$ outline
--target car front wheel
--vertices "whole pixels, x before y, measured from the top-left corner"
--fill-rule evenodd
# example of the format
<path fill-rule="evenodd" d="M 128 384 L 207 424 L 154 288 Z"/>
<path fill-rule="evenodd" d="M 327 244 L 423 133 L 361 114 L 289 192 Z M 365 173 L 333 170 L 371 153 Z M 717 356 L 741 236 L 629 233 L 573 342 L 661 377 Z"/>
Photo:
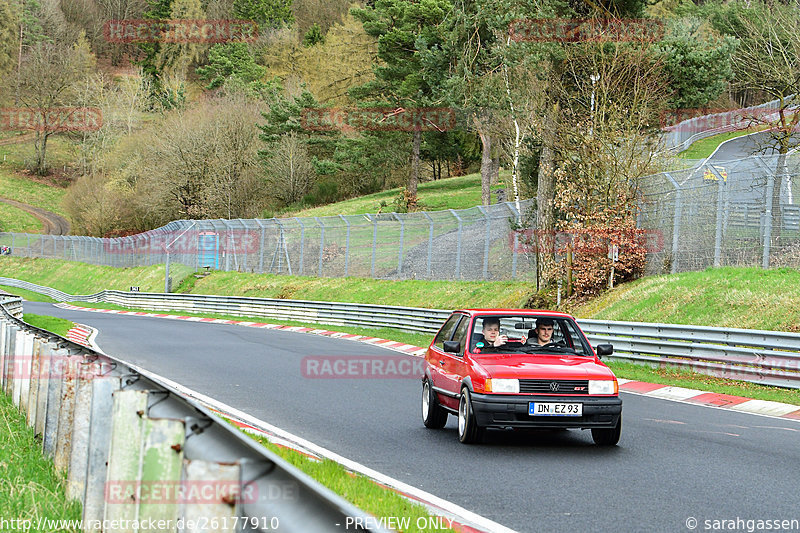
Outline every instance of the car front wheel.
<path fill-rule="evenodd" d="M 477 443 L 481 441 L 483 437 L 484 429 L 479 427 L 476 422 L 472 406 L 470 391 L 465 387 L 462 392 L 459 404 L 458 417 L 458 431 L 459 441 L 465 444 Z"/>
<path fill-rule="evenodd" d="M 621 414 L 614 428 L 597 428 L 591 430 L 593 440 L 597 445 L 606 446 L 612 446 L 618 444 L 621 434 L 621 429 L 622 417 Z"/>
<path fill-rule="evenodd" d="M 422 416 L 425 427 L 432 429 L 440 429 L 444 427 L 447 421 L 448 413 L 445 409 L 440 406 L 428 379 L 423 380 L 422 403 Z"/>

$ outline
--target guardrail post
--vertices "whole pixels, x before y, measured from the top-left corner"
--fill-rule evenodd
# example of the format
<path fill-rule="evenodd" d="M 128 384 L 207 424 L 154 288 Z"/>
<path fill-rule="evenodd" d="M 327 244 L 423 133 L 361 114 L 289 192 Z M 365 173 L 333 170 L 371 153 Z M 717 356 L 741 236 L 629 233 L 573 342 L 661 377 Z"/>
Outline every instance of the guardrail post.
<path fill-rule="evenodd" d="M 147 411 L 148 391 L 123 389 L 113 392 L 111 435 L 107 471 L 107 494 L 114 487 L 113 501 L 105 501 L 105 518 L 109 520 L 136 520 L 136 501 L 138 497 L 135 484 L 139 478 L 140 457 L 144 436 L 143 418 Z"/>
<path fill-rule="evenodd" d="M 426 278 L 429 279 L 431 278 L 432 264 L 432 253 L 434 230 L 434 224 L 433 219 L 429 216 L 427 212 L 424 211 L 422 212 L 429 222 L 429 233 L 427 254 L 426 271 Z"/>
<path fill-rule="evenodd" d="M 27 383 L 28 391 L 25 410 L 26 416 L 26 422 L 28 427 L 35 428 L 37 412 L 39 386 L 40 366 L 40 359 L 44 342 L 39 338 L 34 336 L 30 362 L 30 374 L 27 378 Z"/>
<path fill-rule="evenodd" d="M 93 379 L 91 385 L 92 391 L 87 462 L 85 491 L 83 499 L 83 519 L 85 523 L 89 522 L 98 523 L 104 519 L 105 499 L 105 486 L 107 475 L 107 463 L 111 441 L 113 393 L 121 387 L 120 377 L 105 376 L 100 379 Z"/>
<path fill-rule="evenodd" d="M 78 382 L 77 370 L 83 360 L 83 355 L 70 353 L 63 360 L 59 361 L 60 373 L 61 389 L 61 401 L 58 416 L 58 426 L 54 459 L 56 471 L 61 472 L 66 472 L 69 465 L 72 448 L 74 415 Z"/>
<path fill-rule="evenodd" d="M 461 276 L 461 260 L 462 238 L 462 233 L 463 223 L 461 217 L 457 214 L 455 210 L 449 209 L 451 213 L 456 219 L 458 221 L 457 242 L 456 259 L 456 263 L 455 278 L 460 280 Z"/>
<path fill-rule="evenodd" d="M 351 225 L 349 221 L 345 216 L 340 214 L 340 218 L 345 222 L 346 226 L 346 240 L 345 261 L 345 265 L 344 276 L 348 277 L 349 265 L 350 241 Z"/>
<path fill-rule="evenodd" d="M 303 274 L 304 248 L 304 244 L 305 240 L 304 236 L 305 232 L 305 227 L 303 223 L 299 217 L 294 217 L 300 226 L 301 230 L 300 246 L 299 263 L 299 268 L 298 275 L 302 276 Z"/>
<path fill-rule="evenodd" d="M 397 271 L 398 275 L 402 274 L 403 253 L 404 241 L 404 220 L 396 213 L 392 213 L 396 220 L 400 221 L 401 229 L 399 243 L 398 262 L 398 266 Z"/>

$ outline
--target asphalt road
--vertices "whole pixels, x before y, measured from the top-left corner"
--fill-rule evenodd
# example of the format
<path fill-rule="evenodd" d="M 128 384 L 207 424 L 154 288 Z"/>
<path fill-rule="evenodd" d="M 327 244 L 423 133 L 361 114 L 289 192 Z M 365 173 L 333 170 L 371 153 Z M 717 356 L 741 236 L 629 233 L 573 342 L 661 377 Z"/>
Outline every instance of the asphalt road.
<path fill-rule="evenodd" d="M 767 132 L 760 133 L 738 137 L 721 144 L 719 149 L 713 155 L 709 162 L 714 162 L 738 160 L 749 157 L 753 155 L 774 155 L 778 152 L 772 148 L 771 135 Z"/>
<path fill-rule="evenodd" d="M 99 328 L 98 344 L 108 353 L 144 367 L 356 461 L 523 532 L 690 531 L 685 524 L 691 516 L 699 521 L 698 531 L 709 530 L 714 524 L 705 520 L 800 519 L 797 499 L 800 489 L 800 421 L 784 420 L 625 394 L 623 436 L 618 447 L 606 449 L 593 446 L 589 432 L 492 433 L 484 445 L 464 446 L 457 441 L 454 416 L 444 430 L 425 430 L 420 419 L 420 382 L 415 379 L 309 379 L 301 376 L 301 358 L 319 355 L 357 355 L 398 356 L 394 352 L 355 342 L 281 331 L 63 310 L 49 304 L 25 302 L 26 312 L 67 318 Z"/>

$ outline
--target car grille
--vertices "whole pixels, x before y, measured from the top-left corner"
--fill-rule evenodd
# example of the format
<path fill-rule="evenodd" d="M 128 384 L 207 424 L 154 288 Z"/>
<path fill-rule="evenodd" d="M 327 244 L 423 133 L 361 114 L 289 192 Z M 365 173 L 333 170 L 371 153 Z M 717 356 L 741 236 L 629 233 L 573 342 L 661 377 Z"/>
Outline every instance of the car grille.
<path fill-rule="evenodd" d="M 588 380 L 549 380 L 527 379 L 520 379 L 520 393 L 539 394 L 567 394 L 588 395 Z M 557 388 L 553 391 L 553 384 L 556 384 Z"/>

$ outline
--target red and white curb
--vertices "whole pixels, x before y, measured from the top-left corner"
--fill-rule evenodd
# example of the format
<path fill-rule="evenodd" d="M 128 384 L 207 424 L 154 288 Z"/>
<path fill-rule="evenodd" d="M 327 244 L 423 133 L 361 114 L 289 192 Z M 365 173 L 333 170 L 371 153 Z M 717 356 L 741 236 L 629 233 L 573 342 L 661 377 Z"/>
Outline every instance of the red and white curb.
<path fill-rule="evenodd" d="M 770 401 L 752 399 L 744 397 L 685 388 L 645 382 L 618 379 L 621 391 L 651 397 L 710 407 L 726 409 L 765 416 L 800 420 L 800 406 Z"/>
<path fill-rule="evenodd" d="M 288 331 L 311 334 L 356 341 L 382 347 L 403 353 L 420 357 L 425 354 L 426 348 L 406 344 L 391 340 L 373 337 L 299 326 L 291 326 L 258 322 L 208 318 L 156 313 L 115 310 L 82 307 L 64 303 L 53 304 L 63 309 L 150 317 L 216 324 L 224 324 L 258 328 Z"/>
<path fill-rule="evenodd" d="M 67 333 L 66 338 L 71 341 L 75 342 L 84 346 L 90 347 L 89 338 L 93 332 L 93 328 L 85 325 L 76 323 L 74 327 L 70 329 Z"/>

